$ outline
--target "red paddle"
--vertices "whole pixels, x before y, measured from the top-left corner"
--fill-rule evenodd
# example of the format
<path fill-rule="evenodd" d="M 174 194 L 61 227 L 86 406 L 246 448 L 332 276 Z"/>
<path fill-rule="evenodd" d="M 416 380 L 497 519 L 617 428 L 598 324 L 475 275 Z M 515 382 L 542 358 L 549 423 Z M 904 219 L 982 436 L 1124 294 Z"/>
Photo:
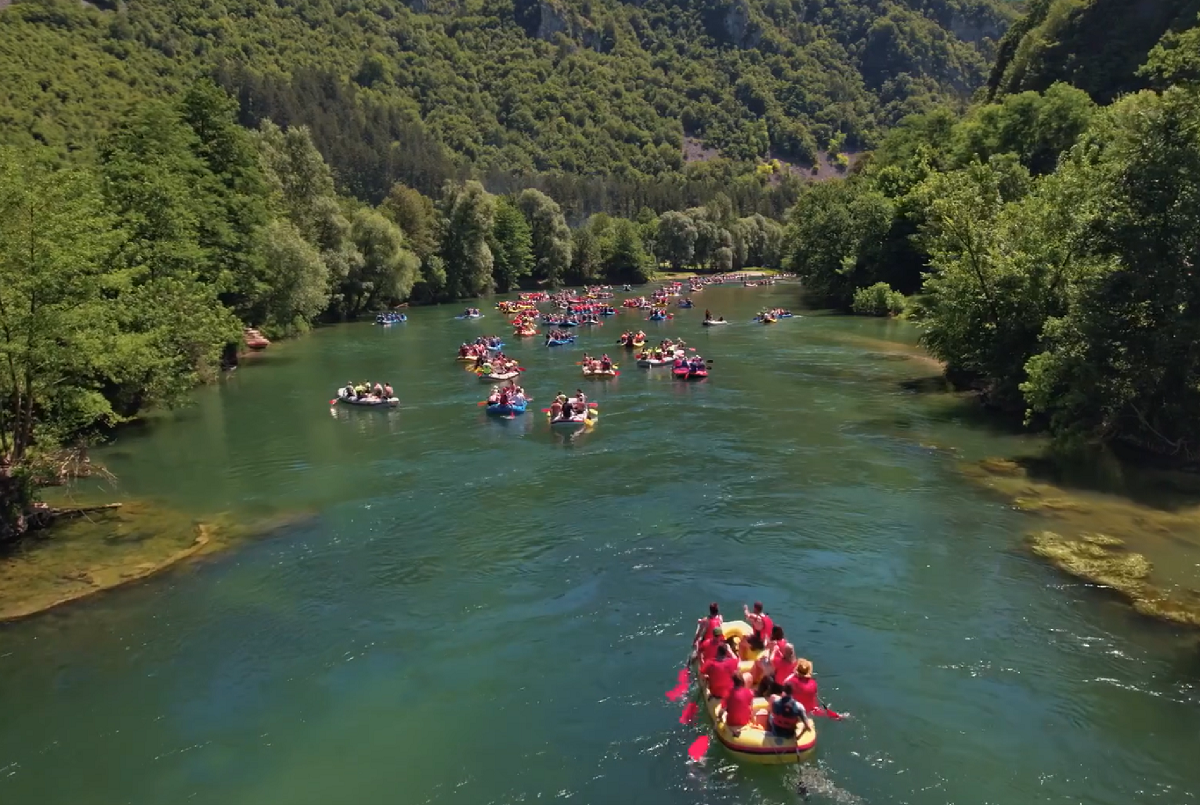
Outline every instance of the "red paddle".
<path fill-rule="evenodd" d="M 336 398 L 331 400 L 330 400 L 329 404 L 332 405 L 336 404 L 338 402 L 338 398 Z"/>
<path fill-rule="evenodd" d="M 705 754 L 708 748 L 710 740 L 709 736 L 700 736 L 688 747 L 688 756 L 692 761 L 700 762 Z"/>
<path fill-rule="evenodd" d="M 682 712 L 679 720 L 681 724 L 686 724 L 691 722 L 695 716 L 698 708 L 695 701 L 687 703 Z"/>
<path fill-rule="evenodd" d="M 827 717 L 833 720 L 842 720 L 844 716 L 826 707 L 818 700 L 818 704 L 819 706 L 812 711 L 812 715 Z"/>

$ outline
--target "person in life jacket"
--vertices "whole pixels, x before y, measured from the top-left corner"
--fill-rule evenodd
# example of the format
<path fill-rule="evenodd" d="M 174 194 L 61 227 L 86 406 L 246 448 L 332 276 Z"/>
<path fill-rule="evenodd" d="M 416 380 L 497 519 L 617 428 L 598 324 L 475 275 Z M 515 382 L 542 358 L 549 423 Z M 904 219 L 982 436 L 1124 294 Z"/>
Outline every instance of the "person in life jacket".
<path fill-rule="evenodd" d="M 743 608 L 745 619 L 754 631 L 748 640 L 749 647 L 757 651 L 764 650 L 772 632 L 773 621 L 769 615 L 765 613 L 761 601 L 755 601 L 753 613 L 744 604 Z"/>
<path fill-rule="evenodd" d="M 723 703 L 716 708 L 716 717 L 727 726 L 734 737 L 738 737 L 742 729 L 748 726 L 755 729 L 761 729 L 754 721 L 752 705 L 754 696 L 752 690 L 746 686 L 740 675 L 735 674 L 733 680 L 733 687 Z"/>
<path fill-rule="evenodd" d="M 731 652 L 728 645 L 722 642 L 717 647 L 715 657 L 702 665 L 699 673 L 707 683 L 708 694 L 709 698 L 724 701 L 733 689 L 734 678 L 739 676 L 738 672 L 738 660 Z"/>
<path fill-rule="evenodd" d="M 809 660 L 802 658 L 797 658 L 795 671 L 788 679 L 784 681 L 783 686 L 790 689 L 794 697 L 807 711 L 812 712 L 819 708 L 817 693 L 817 681 L 812 677 L 813 665 Z"/>
<path fill-rule="evenodd" d="M 711 660 L 715 659 L 721 646 L 727 646 L 722 627 L 718 625 L 713 627 L 711 634 L 707 637 L 701 640 L 696 650 L 696 654 L 702 668 Z"/>
<path fill-rule="evenodd" d="M 698 624 L 697 633 L 694 643 L 698 643 L 703 640 L 711 636 L 715 626 L 720 626 L 723 622 L 719 610 L 719 605 L 715 602 L 711 602 L 709 606 L 709 615 L 705 618 L 698 619 Z"/>
<path fill-rule="evenodd" d="M 780 695 L 771 697 L 768 719 L 768 727 L 773 735 L 784 738 L 797 737 L 796 728 L 799 724 L 803 723 L 803 728 L 799 734 L 802 735 L 812 729 L 811 721 L 805 708 L 792 697 L 791 685 L 784 688 Z"/>

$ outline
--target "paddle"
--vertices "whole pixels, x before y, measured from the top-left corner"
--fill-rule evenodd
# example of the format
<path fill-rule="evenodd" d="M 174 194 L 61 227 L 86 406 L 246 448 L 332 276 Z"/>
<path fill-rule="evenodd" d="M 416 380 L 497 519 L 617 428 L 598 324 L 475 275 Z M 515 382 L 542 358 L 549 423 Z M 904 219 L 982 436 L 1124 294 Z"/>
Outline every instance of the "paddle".
<path fill-rule="evenodd" d="M 710 741 L 709 736 L 700 736 L 690 745 L 687 751 L 690 759 L 696 762 L 700 762 L 703 758 L 708 748 Z"/>
<path fill-rule="evenodd" d="M 828 708 L 818 699 L 818 708 L 815 708 L 812 712 L 813 715 L 827 717 L 833 720 L 842 720 L 844 716 Z"/>
<path fill-rule="evenodd" d="M 329 404 L 332 405 L 336 404 L 339 400 L 339 398 L 333 398 L 335 399 L 330 400 Z"/>

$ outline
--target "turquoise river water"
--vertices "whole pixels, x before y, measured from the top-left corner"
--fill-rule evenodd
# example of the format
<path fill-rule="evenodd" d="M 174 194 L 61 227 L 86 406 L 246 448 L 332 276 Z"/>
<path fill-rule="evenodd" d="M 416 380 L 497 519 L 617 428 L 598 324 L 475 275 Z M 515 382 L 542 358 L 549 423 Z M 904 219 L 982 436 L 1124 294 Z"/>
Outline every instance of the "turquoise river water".
<path fill-rule="evenodd" d="M 551 432 L 541 415 L 489 421 L 476 405 L 486 387 L 451 359 L 460 340 L 509 328 L 494 310 L 480 321 L 459 321 L 448 307 L 415 309 L 401 326 L 345 325 L 272 347 L 182 410 L 122 434 L 100 457 L 121 479 L 120 494 L 159 502 L 199 517 L 218 511 L 251 517 L 304 513 L 285 528 L 133 585 L 0 628 L 0 803 L 7 805 L 446 803 L 580 802 L 601 805 L 797 802 L 801 774 L 813 803 L 1193 803 L 1200 797 L 1200 655 L 1193 636 L 1133 615 L 1125 606 L 1029 556 L 1021 538 L 1036 522 L 962 477 L 962 462 L 1036 451 L 1036 442 L 985 424 L 964 401 L 907 383 L 937 374 L 904 323 L 810 314 L 766 328 L 747 321 L 763 304 L 796 304 L 793 285 L 767 289 L 709 288 L 697 297 L 701 307 L 658 325 L 627 312 L 582 337 L 581 348 L 610 351 L 622 324 L 683 337 L 714 362 L 710 379 L 693 385 L 627 364 L 617 379 L 588 386 L 602 413 L 598 426 L 573 438 Z M 703 764 L 687 762 L 686 748 L 708 725 L 678 723 L 680 704 L 667 701 L 698 617 L 712 599 L 731 613 L 760 598 L 815 667 L 824 699 L 851 719 L 821 722 L 817 757 L 804 768 L 743 767 L 713 744 Z M 510 349 L 528 368 L 524 384 L 542 406 L 557 390 L 578 387 L 580 349 L 549 350 L 533 339 Z M 396 411 L 333 409 L 327 404 L 339 382 L 369 377 L 393 382 L 403 403 Z M 703 307 L 736 321 L 726 328 L 700 328 Z"/>

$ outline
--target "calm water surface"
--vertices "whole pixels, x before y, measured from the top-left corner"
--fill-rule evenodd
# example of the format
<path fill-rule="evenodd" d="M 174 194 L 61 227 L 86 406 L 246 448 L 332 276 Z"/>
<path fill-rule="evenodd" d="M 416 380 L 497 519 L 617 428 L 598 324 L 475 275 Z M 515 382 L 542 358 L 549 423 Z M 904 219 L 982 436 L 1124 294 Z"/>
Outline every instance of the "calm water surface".
<path fill-rule="evenodd" d="M 698 301 L 737 323 L 705 330 L 699 308 L 645 330 L 682 336 L 715 361 L 711 379 L 692 385 L 628 364 L 616 381 L 590 384 L 602 414 L 598 427 L 573 439 L 551 432 L 539 416 L 489 422 L 475 405 L 486 387 L 450 359 L 461 339 L 507 328 L 495 310 L 480 322 L 457 321 L 451 308 L 418 309 L 397 328 L 345 325 L 277 346 L 178 413 L 123 435 L 103 456 L 128 493 L 196 513 L 310 513 L 296 526 L 141 584 L 0 630 L 0 802 L 33 804 L 506 803 L 567 800 L 597 803 L 795 803 L 798 770 L 741 767 L 714 746 L 703 766 L 685 762 L 685 748 L 707 726 L 678 724 L 679 705 L 666 701 L 698 616 L 711 598 L 732 609 L 760 597 L 817 669 L 823 696 L 853 719 L 822 724 L 817 762 L 807 769 L 812 803 L 1190 803 L 1200 798 L 1200 655 L 1193 638 L 1146 620 L 1025 555 L 1020 539 L 1035 524 L 960 477 L 961 460 L 1034 451 L 1036 444 L 981 425 L 966 406 L 901 385 L 935 371 L 903 350 L 915 337 L 904 324 L 811 315 L 763 328 L 746 321 L 765 302 L 793 303 L 794 288 L 708 289 Z M 579 350 L 548 350 L 532 341 L 511 349 L 529 368 L 525 385 L 540 403 L 578 384 Z M 404 403 L 398 411 L 329 410 L 336 385 L 362 377 L 392 381 Z M 638 318 L 627 312 L 582 338 L 581 346 L 600 352 Z"/>

